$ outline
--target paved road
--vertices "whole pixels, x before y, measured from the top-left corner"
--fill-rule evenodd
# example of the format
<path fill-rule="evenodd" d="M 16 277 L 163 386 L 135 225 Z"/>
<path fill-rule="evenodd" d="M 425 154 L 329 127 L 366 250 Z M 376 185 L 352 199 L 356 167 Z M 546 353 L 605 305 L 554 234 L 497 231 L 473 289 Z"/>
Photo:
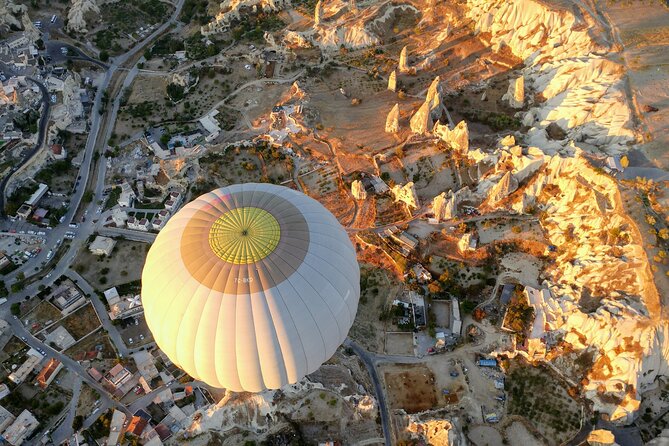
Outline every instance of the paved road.
<path fill-rule="evenodd" d="M 34 147 L 28 152 L 20 163 L 13 168 L 11 174 L 5 176 L 0 184 L 0 217 L 5 217 L 5 193 L 7 185 L 10 179 L 16 171 L 30 161 L 39 151 L 43 146 L 46 134 L 46 129 L 49 118 L 50 110 L 50 101 L 48 91 L 45 86 L 34 78 L 28 77 L 27 79 L 36 84 L 40 90 L 42 97 L 43 112 L 40 118 L 38 132 L 38 138 Z"/>
<path fill-rule="evenodd" d="M 67 414 L 65 418 L 56 430 L 55 429 L 51 436 L 53 444 L 59 444 L 71 436 L 74 432 L 72 428 L 72 424 L 75 416 L 83 381 L 80 377 L 76 376 Z"/>
<path fill-rule="evenodd" d="M 113 343 L 118 353 L 123 357 L 127 357 L 130 353 L 123 340 L 117 328 L 112 322 L 109 317 L 106 307 L 93 288 L 85 279 L 76 272 L 70 269 L 68 269 L 64 274 L 77 283 L 75 284 L 86 294 L 91 296 L 90 300 L 98 315 L 103 327 L 107 332 Z"/>
<path fill-rule="evenodd" d="M 64 223 L 53 229 L 49 236 L 51 240 L 62 239 L 65 233 L 70 230 L 67 225 L 74 217 L 82 201 L 85 190 L 83 186 L 87 184 L 93 167 L 93 156 L 98 141 L 103 135 L 99 135 L 103 119 L 109 123 L 106 127 L 111 127 L 110 114 L 100 115 L 103 92 L 107 90 L 116 71 L 162 33 L 177 20 L 185 0 L 178 0 L 175 10 L 171 18 L 157 29 L 143 41 L 135 46 L 127 52 L 114 58 L 101 83 L 98 87 L 98 93 L 95 98 L 91 113 L 91 126 L 85 148 L 85 152 L 79 174 L 81 178 L 80 185 L 72 196 L 69 209 L 65 217 Z M 42 262 L 46 262 L 47 248 L 13 272 L 6 276 L 5 281 L 9 286 L 16 281 L 16 277 L 19 272 L 23 272 L 27 277 L 35 273 L 34 268 L 42 266 Z M 94 198 L 88 207 L 91 217 L 94 215 L 98 200 L 102 199 L 102 192 L 104 188 L 104 175 L 99 174 L 104 171 L 106 163 L 101 161 L 98 165 L 97 183 L 94 192 Z M 85 238 L 94 231 L 90 217 L 78 229 L 77 239 Z M 80 248 L 73 243 L 70 250 Z"/>
<path fill-rule="evenodd" d="M 94 197 L 85 208 L 86 219 L 75 229 L 69 227 L 83 199 L 85 188 L 93 169 L 93 160 L 98 141 L 105 135 L 99 135 L 102 128 L 111 128 L 113 123 L 110 119 L 113 113 L 100 114 L 103 92 L 108 89 L 116 70 L 124 64 L 175 22 L 183 6 L 184 0 L 178 0 L 172 17 L 142 42 L 126 53 L 114 59 L 99 86 L 91 112 L 91 120 L 88 138 L 86 142 L 83 160 L 79 171 L 80 185 L 72 195 L 69 209 L 65 216 L 64 222 L 51 230 L 47 235 L 46 249 L 13 272 L 5 276 L 5 282 L 10 285 L 18 281 L 17 275 L 22 272 L 27 277 L 40 273 L 49 267 L 46 258 L 48 250 L 63 239 L 66 232 L 73 231 L 77 234 L 48 275 L 42 279 L 26 287 L 22 292 L 11 294 L 5 304 L 0 305 L 0 316 L 9 322 L 13 333 L 31 347 L 45 351 L 48 357 L 54 357 L 84 382 L 100 393 L 101 408 L 86 419 L 83 426 L 89 427 L 104 409 L 114 407 L 130 415 L 129 409 L 114 399 L 102 386 L 89 376 L 85 369 L 76 361 L 50 347 L 31 335 L 23 326 L 22 322 L 8 314 L 11 304 L 19 302 L 26 296 L 32 296 L 38 293 L 40 285 L 50 286 L 56 278 L 66 273 L 71 276 L 79 276 L 68 268 L 95 228 L 93 221 L 96 215 L 97 202 L 103 198 L 106 162 L 97 163 L 97 180 L 93 189 Z M 94 295 L 94 290 L 82 278 L 76 278 L 85 293 L 90 295 L 94 306 L 101 316 L 102 322 L 119 352 L 130 353 L 115 329 L 104 316 L 107 310 L 98 306 L 102 303 Z M 48 92 L 44 86 L 32 79 L 41 88 L 45 109 L 40 121 L 40 132 L 36 146 L 30 156 L 34 155 L 44 142 L 46 124 L 48 120 L 49 104 Z M 57 432 L 59 437 L 67 436 L 72 423 L 67 418 Z M 6 178 L 0 185 L 3 192 L 7 182 Z M 9 226 L 7 221 L 0 223 L 1 227 Z M 107 124 L 103 126 L 103 118 Z"/>
<path fill-rule="evenodd" d="M 110 404 L 122 410 L 127 411 L 125 407 L 113 399 L 111 395 L 96 381 L 88 375 L 86 371 L 78 362 L 67 356 L 57 351 L 41 341 L 28 332 L 23 325 L 20 320 L 13 318 L 8 318 L 7 320 L 11 327 L 14 335 L 21 338 L 27 345 L 35 349 L 39 349 L 45 351 L 47 359 L 53 357 L 63 363 L 64 367 L 76 374 L 84 381 L 100 393 L 101 399 L 108 400 Z"/>
<path fill-rule="evenodd" d="M 386 445 L 392 445 L 392 437 L 389 414 L 384 392 L 383 387 L 379 380 L 375 365 L 374 358 L 365 350 L 348 337 L 344 343 L 344 345 L 351 348 L 354 352 L 364 363 L 369 373 L 373 383 L 377 400 L 379 405 L 379 410 L 381 419 L 381 423 Z"/>

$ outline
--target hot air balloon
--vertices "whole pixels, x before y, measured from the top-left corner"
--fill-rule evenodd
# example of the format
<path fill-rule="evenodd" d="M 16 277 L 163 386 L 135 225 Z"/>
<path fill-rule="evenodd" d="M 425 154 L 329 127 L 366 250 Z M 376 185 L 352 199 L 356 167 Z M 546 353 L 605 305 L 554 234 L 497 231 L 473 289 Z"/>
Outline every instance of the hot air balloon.
<path fill-rule="evenodd" d="M 142 300 L 147 324 L 157 344 L 172 361 L 190 375 L 214 387 L 253 392 L 278 388 L 297 381 L 316 370 L 331 357 L 345 339 L 355 317 L 359 296 L 359 269 L 355 251 L 345 231 L 334 216 L 317 201 L 301 193 L 282 186 L 247 183 L 218 189 L 199 197 L 179 210 L 159 233 L 148 254 L 142 274 Z"/>

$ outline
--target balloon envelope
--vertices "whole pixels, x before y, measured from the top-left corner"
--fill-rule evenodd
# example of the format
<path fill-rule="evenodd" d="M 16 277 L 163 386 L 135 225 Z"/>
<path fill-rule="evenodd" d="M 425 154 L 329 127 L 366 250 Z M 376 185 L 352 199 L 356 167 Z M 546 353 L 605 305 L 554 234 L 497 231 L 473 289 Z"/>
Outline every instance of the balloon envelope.
<path fill-rule="evenodd" d="M 148 254 L 142 274 L 142 302 L 147 323 L 157 344 L 172 361 L 192 376 L 215 387 L 255 392 L 296 382 L 316 369 L 333 354 L 346 337 L 355 317 L 359 296 L 359 268 L 354 249 L 345 231 L 333 215 L 317 201 L 297 191 L 276 185 L 247 183 L 218 189 L 201 196 L 185 206 L 172 217 L 158 235 Z"/>

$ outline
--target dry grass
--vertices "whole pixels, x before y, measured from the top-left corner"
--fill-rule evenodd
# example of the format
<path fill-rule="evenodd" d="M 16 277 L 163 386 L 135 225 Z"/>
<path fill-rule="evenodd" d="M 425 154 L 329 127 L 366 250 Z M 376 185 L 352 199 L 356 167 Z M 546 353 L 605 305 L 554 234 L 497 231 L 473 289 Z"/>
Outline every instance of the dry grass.
<path fill-rule="evenodd" d="M 403 409 L 408 413 L 415 413 L 434 408 L 437 404 L 434 375 L 430 369 L 423 365 L 415 365 L 411 366 L 390 366 L 384 374 L 384 378 L 391 409 Z"/>
<path fill-rule="evenodd" d="M 61 323 L 74 338 L 75 340 L 79 340 L 100 326 L 100 322 L 92 304 L 88 303 L 88 304 L 79 309 L 64 319 L 63 319 Z"/>
<path fill-rule="evenodd" d="M 42 301 L 30 312 L 22 319 L 28 319 L 30 322 L 30 332 L 35 333 L 43 329 L 47 324 L 50 321 L 54 322 L 60 319 L 62 316 L 61 312 L 53 305 L 47 301 Z"/>

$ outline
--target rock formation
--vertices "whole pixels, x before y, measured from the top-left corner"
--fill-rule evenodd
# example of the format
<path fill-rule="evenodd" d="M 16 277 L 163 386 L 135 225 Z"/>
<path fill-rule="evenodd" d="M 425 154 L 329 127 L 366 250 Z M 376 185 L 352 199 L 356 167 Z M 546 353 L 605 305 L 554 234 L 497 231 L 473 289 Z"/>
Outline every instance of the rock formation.
<path fill-rule="evenodd" d="M 610 431 L 606 429 L 597 429 L 592 431 L 588 434 L 587 441 L 588 445 L 593 446 L 618 446 L 615 440 L 614 434 Z"/>
<path fill-rule="evenodd" d="M 413 133 L 419 134 L 421 135 L 427 133 L 431 123 L 431 116 L 430 111 L 429 104 L 426 100 L 418 110 L 412 117 L 410 121 L 410 127 Z"/>
<path fill-rule="evenodd" d="M 11 0 L 0 1 L 0 29 L 5 29 L 7 30 L 11 27 L 22 29 L 22 24 L 20 17 L 27 13 L 28 7 L 24 5 L 17 5 Z"/>
<path fill-rule="evenodd" d="M 418 199 L 413 182 L 409 182 L 403 186 L 395 185 L 391 190 L 396 202 L 400 201 L 404 203 L 411 208 L 415 209 L 419 207 L 419 203 Z"/>
<path fill-rule="evenodd" d="M 86 15 L 100 15 L 100 10 L 95 0 L 73 0 L 69 10 L 67 28 L 68 30 L 82 33 L 86 33 L 87 31 Z"/>
<path fill-rule="evenodd" d="M 438 118 L 441 113 L 441 94 L 440 79 L 437 75 L 431 84 L 428 89 L 426 97 L 426 102 L 429 103 L 430 112 Z"/>
<path fill-rule="evenodd" d="M 506 93 L 504 94 L 502 99 L 508 101 L 509 105 L 513 108 L 519 109 L 523 107 L 525 98 L 524 95 L 524 76 L 517 77 L 519 78 L 509 80 L 509 87 Z"/>
<path fill-rule="evenodd" d="M 447 195 L 445 191 L 433 198 L 431 207 L 434 218 L 437 222 L 454 218 L 457 214 L 457 194 L 453 194 L 450 190 Z"/>
<path fill-rule="evenodd" d="M 323 12 L 323 9 L 322 0 L 319 0 L 316 5 L 315 7 L 314 14 L 314 25 L 318 27 L 321 23 L 322 16 Z"/>
<path fill-rule="evenodd" d="M 290 0 L 224 0 L 219 3 L 219 11 L 215 16 L 213 20 L 200 28 L 201 35 L 206 36 L 227 31 L 231 21 L 241 19 L 240 11 L 244 9 L 255 10 L 261 10 L 266 13 L 273 11 L 278 11 L 290 5 Z"/>
<path fill-rule="evenodd" d="M 388 133 L 395 133 L 399 132 L 399 104 L 395 104 L 395 105 L 391 110 L 388 115 L 386 120 L 385 131 Z"/>
<path fill-rule="evenodd" d="M 450 130 L 447 124 L 443 125 L 438 122 L 436 122 L 432 132 L 450 146 L 455 151 L 466 154 L 469 149 L 469 133 L 467 123 L 463 120 L 457 124 L 453 130 Z"/>
<path fill-rule="evenodd" d="M 367 197 L 367 193 L 361 181 L 359 180 L 354 180 L 351 185 L 351 190 L 353 197 L 357 200 L 365 200 Z"/>
<path fill-rule="evenodd" d="M 583 19 L 562 8 L 553 8 L 541 2 L 529 0 L 469 0 L 468 16 L 473 19 L 476 32 L 489 32 L 492 48 L 507 47 L 514 54 L 523 60 L 527 68 L 523 70 L 525 80 L 537 94 L 541 94 L 545 101 L 534 105 L 522 119 L 523 124 L 532 128 L 528 132 L 525 142 L 543 149 L 546 153 L 570 152 L 567 141 L 571 139 L 596 145 L 598 150 L 611 155 L 621 154 L 628 149 L 627 144 L 635 139 L 631 111 L 626 98 L 623 65 L 599 55 L 606 51 L 600 38 L 593 38 L 597 33 L 597 27 L 583 26 Z M 546 125 L 559 120 L 565 121 L 568 137 L 565 141 L 549 141 L 544 130 Z"/>
<path fill-rule="evenodd" d="M 397 87 L 397 85 L 396 70 L 394 70 L 390 73 L 388 81 L 388 87 L 387 85 L 388 90 L 395 92 Z"/>
<path fill-rule="evenodd" d="M 493 205 L 497 204 L 500 201 L 507 197 L 512 193 L 518 188 L 518 182 L 515 178 L 510 172 L 506 172 L 497 184 L 492 188 L 488 194 L 489 202 Z"/>
<path fill-rule="evenodd" d="M 81 80 L 78 73 L 72 71 L 72 75 L 65 78 L 63 85 L 63 102 L 53 107 L 52 112 L 52 117 L 57 128 L 63 130 L 67 128 L 77 121 L 82 124 L 81 118 L 84 116 L 84 111 L 80 96 L 80 86 Z M 82 133 L 85 129 L 85 125 L 80 125 L 79 129 L 71 128 L 67 129 L 75 133 Z"/>
<path fill-rule="evenodd" d="M 407 46 L 404 46 L 401 51 L 400 53 L 399 60 L 399 66 L 398 66 L 400 73 L 406 73 L 410 71 L 408 64 L 408 54 L 407 56 L 408 51 Z"/>
<path fill-rule="evenodd" d="M 458 435 L 450 421 L 441 419 L 432 419 L 421 421 L 415 419 L 410 422 L 406 429 L 412 439 L 417 441 L 418 444 L 425 444 L 451 446 L 459 446 L 462 444 Z"/>
<path fill-rule="evenodd" d="M 510 147 L 515 145 L 515 139 L 513 135 L 507 135 L 500 140 L 500 144 L 505 147 Z"/>

